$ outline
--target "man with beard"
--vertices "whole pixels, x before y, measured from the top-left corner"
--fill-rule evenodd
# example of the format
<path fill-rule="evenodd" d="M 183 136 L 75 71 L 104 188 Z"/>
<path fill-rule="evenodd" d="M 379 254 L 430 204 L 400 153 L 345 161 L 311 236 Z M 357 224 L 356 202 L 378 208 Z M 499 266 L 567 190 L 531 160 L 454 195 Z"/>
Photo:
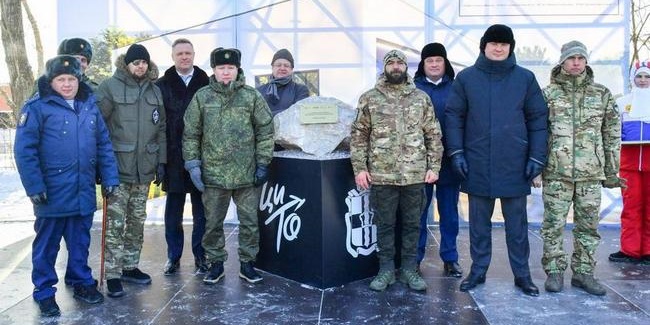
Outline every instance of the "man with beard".
<path fill-rule="evenodd" d="M 480 53 L 474 65 L 460 72 L 454 82 L 446 104 L 445 117 L 446 151 L 451 158 L 454 171 L 462 178 L 461 191 L 468 193 L 469 211 L 470 251 L 472 262 L 470 273 L 460 284 L 460 291 L 467 291 L 485 282 L 492 254 L 491 237 L 491 220 L 496 198 L 500 200 L 505 225 L 506 241 L 511 269 L 515 277 L 514 284 L 528 296 L 537 296 L 540 292 L 531 280 L 529 265 L 529 248 L 526 206 L 532 180 L 541 173 L 547 158 L 547 126 L 548 110 L 540 88 L 533 73 L 517 65 L 514 52 L 515 40 L 512 30 L 507 25 L 495 24 L 486 30 L 480 42 Z"/>
<path fill-rule="evenodd" d="M 371 290 L 382 291 L 395 282 L 395 232 L 397 208 L 401 217 L 401 235 L 402 239 L 400 280 L 408 285 L 412 290 L 424 291 L 427 285 L 416 270 L 416 255 L 419 230 L 419 219 L 426 201 L 424 187 L 424 183 L 434 183 L 438 178 L 442 153 L 441 132 L 430 98 L 426 93 L 416 88 L 411 77 L 407 73 L 406 55 L 398 50 L 391 50 L 384 57 L 384 72 L 379 76 L 375 87 L 360 96 L 357 117 L 352 126 L 351 145 L 351 158 L 357 186 L 363 190 L 370 190 L 370 202 L 374 211 L 378 230 L 378 254 L 380 266 L 378 274 L 369 285 Z"/>
<path fill-rule="evenodd" d="M 143 240 L 143 229 L 146 216 L 146 204 L 150 183 L 160 184 L 164 177 L 166 158 L 166 120 L 162 94 L 154 82 L 158 75 L 158 70 L 145 47 L 139 44 L 132 44 L 124 55 L 117 56 L 115 74 L 101 83 L 97 91 L 98 104 L 108 127 L 118 165 L 120 185 L 114 196 L 108 202 L 105 256 L 108 297 L 119 297 L 124 295 L 121 280 L 141 284 L 151 284 L 151 277 L 138 268 Z"/>

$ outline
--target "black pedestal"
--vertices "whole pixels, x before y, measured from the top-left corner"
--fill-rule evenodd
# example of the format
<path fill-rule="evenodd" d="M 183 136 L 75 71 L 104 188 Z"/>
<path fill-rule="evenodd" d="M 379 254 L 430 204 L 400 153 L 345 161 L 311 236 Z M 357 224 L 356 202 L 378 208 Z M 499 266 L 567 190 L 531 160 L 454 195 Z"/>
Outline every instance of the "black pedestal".
<path fill-rule="evenodd" d="M 256 267 L 271 273 L 319 288 L 338 286 L 375 275 L 378 269 L 378 261 L 376 255 L 376 228 L 373 224 L 373 215 L 369 208 L 367 192 L 359 193 L 356 189 L 350 159 L 312 160 L 292 158 L 274 157 L 270 169 L 270 179 L 263 187 L 259 208 L 260 244 L 260 251 L 257 257 Z"/>

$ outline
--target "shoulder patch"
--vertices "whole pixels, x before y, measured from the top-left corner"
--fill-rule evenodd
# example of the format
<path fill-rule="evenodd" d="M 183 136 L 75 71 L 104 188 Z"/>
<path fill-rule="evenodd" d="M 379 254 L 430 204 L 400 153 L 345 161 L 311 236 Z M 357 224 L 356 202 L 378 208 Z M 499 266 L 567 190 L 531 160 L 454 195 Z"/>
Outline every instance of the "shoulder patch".
<path fill-rule="evenodd" d="M 20 116 L 18 124 L 19 127 L 23 127 L 27 121 L 28 117 L 28 112 L 23 112 Z"/>

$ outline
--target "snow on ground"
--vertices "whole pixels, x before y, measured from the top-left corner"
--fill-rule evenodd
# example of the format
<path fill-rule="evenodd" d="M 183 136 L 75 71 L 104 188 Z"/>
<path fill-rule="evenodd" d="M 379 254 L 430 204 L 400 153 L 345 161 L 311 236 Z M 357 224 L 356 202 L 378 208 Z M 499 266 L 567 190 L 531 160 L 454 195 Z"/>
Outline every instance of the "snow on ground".
<path fill-rule="evenodd" d="M 33 208 L 29 199 L 26 195 L 18 174 L 16 170 L 8 168 L 0 168 L 0 248 L 5 247 L 13 243 L 33 235 L 33 230 L 32 225 L 35 218 L 33 214 Z M 146 223 L 153 225 L 164 225 L 164 212 L 166 196 L 148 200 L 147 205 L 147 216 Z M 184 223 L 188 224 L 192 222 L 192 214 L 191 209 L 190 196 L 187 194 L 184 215 Z M 231 203 L 225 222 L 230 223 L 237 223 L 235 206 Z M 95 213 L 94 220 L 101 223 L 102 211 L 99 210 Z"/>

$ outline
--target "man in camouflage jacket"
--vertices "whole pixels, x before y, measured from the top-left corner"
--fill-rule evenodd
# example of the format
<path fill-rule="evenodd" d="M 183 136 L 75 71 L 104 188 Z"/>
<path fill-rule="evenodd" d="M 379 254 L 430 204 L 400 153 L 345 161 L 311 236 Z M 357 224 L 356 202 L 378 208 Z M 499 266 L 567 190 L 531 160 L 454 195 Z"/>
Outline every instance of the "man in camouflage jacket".
<path fill-rule="evenodd" d="M 559 64 L 554 67 L 551 73 L 551 83 L 543 91 L 549 110 L 549 157 L 543 176 L 544 218 L 541 233 L 544 241 L 542 263 L 548 277 L 545 283 L 546 292 L 560 292 L 563 288 L 563 273 L 567 267 L 567 255 L 563 249 L 563 232 L 569 207 L 574 204 L 574 250 L 571 260 L 572 277 L 571 284 L 595 295 L 603 295 L 607 292 L 593 277 L 596 262 L 594 256 L 600 237 L 597 231 L 602 187 L 612 188 L 621 186 L 621 180 L 616 176 L 619 169 L 620 121 L 615 102 L 609 90 L 604 86 L 594 82 L 592 69 L 587 65 L 588 55 L 586 46 L 576 40 L 563 45 Z"/>
<path fill-rule="evenodd" d="M 260 187 L 267 179 L 267 168 L 271 161 L 273 149 L 273 129 L 272 116 L 265 100 L 257 90 L 245 84 L 244 72 L 240 67 L 240 52 L 236 49 L 217 48 L 209 55 L 214 74 L 210 79 L 209 85 L 202 88 L 195 94 L 186 111 L 184 118 L 185 129 L 183 135 L 183 157 L 185 165 L 196 188 L 203 192 L 202 198 L 205 210 L 206 228 L 202 242 L 210 268 L 203 280 L 207 285 L 217 283 L 224 275 L 223 264 L 227 258 L 223 228 L 223 224 L 231 198 L 237 206 L 237 213 L 239 221 L 239 259 L 241 263 L 239 276 L 252 284 L 262 280 L 261 276 L 253 269 L 253 263 L 259 250 L 259 234 L 257 208 L 260 196 Z"/>
<path fill-rule="evenodd" d="M 378 253 L 380 264 L 380 271 L 370 285 L 371 290 L 382 291 L 395 282 L 394 260 L 395 256 L 395 228 L 397 207 L 400 207 L 402 234 L 401 265 L 400 280 L 408 284 L 413 290 L 426 290 L 426 284 L 416 270 L 416 255 L 419 230 L 419 219 L 426 203 L 424 183 L 434 183 L 438 178 L 443 149 L 441 141 L 441 131 L 428 95 L 415 87 L 412 78 L 407 74 L 406 55 L 400 51 L 392 49 L 384 57 L 384 72 L 380 75 L 374 88 L 362 94 L 359 100 L 357 117 L 352 126 L 351 147 L 351 158 L 357 186 L 364 190 L 370 188 L 370 202 L 375 213 L 378 231 Z"/>

